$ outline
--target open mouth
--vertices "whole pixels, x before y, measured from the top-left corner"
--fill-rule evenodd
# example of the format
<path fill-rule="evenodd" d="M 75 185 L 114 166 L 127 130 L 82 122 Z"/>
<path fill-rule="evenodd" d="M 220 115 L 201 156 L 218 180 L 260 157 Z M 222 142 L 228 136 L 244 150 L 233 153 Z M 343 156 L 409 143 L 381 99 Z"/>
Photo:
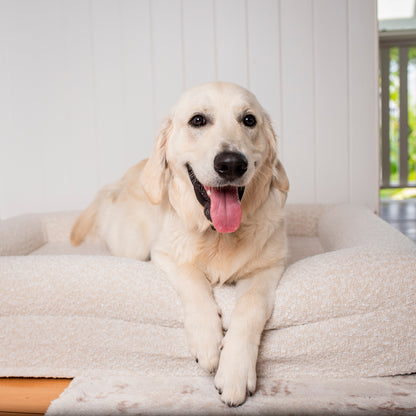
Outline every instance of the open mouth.
<path fill-rule="evenodd" d="M 204 209 L 204 213 L 206 217 L 213 225 L 216 230 L 221 233 L 230 233 L 236 231 L 240 226 L 242 214 L 241 201 L 245 188 L 244 186 L 239 187 L 230 185 L 219 187 L 209 187 L 202 184 L 198 181 L 194 172 L 188 163 L 186 166 L 197 199 Z"/>

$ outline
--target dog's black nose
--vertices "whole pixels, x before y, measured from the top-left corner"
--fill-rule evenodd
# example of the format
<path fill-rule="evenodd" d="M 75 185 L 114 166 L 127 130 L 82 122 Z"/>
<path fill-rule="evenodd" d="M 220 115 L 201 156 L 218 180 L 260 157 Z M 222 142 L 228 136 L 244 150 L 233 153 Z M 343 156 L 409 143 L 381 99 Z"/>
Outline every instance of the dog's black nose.
<path fill-rule="evenodd" d="M 214 162 L 214 168 L 217 173 L 223 178 L 229 180 L 234 180 L 243 176 L 247 170 L 248 166 L 248 162 L 246 157 L 242 153 L 225 151 L 220 153 L 215 157 Z"/>

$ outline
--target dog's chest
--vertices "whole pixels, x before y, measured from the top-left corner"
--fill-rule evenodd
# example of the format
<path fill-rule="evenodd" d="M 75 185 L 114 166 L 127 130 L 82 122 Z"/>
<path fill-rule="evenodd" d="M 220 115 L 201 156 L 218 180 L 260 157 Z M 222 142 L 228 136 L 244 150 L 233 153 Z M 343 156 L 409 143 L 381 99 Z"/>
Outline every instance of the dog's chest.
<path fill-rule="evenodd" d="M 222 235 L 206 239 L 202 244 L 202 249 L 195 261 L 206 275 L 212 284 L 225 283 L 230 283 L 235 281 L 250 274 L 253 269 L 255 261 L 255 250 L 253 250 L 253 245 L 246 240 L 228 235 Z"/>
<path fill-rule="evenodd" d="M 257 270 L 270 266 L 273 261 L 273 242 L 270 246 L 268 235 L 255 228 L 246 226 L 231 234 L 220 234 L 213 230 L 209 229 L 204 232 L 197 232 L 179 227 L 173 221 L 169 227 L 165 227 L 156 244 L 154 252 L 164 253 L 176 266 L 191 265 L 199 269 L 210 280 L 213 285 L 220 283 L 231 283 L 253 274 Z"/>

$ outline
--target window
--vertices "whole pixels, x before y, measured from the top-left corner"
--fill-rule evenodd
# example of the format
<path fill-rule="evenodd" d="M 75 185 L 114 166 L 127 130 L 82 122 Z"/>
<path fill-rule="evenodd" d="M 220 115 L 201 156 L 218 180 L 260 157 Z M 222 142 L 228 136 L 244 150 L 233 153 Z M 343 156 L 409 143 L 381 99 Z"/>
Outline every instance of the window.
<path fill-rule="evenodd" d="M 416 0 L 378 0 L 378 9 L 380 48 L 380 77 L 381 163 L 380 184 L 381 188 L 406 188 L 416 186 L 416 9 Z"/>

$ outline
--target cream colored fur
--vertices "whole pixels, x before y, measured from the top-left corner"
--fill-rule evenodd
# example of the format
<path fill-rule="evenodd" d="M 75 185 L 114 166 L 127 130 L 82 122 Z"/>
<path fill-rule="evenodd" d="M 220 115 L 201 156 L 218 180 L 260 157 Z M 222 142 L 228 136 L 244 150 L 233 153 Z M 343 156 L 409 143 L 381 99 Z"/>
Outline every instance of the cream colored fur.
<path fill-rule="evenodd" d="M 130 169 L 121 180 L 104 188 L 92 203 L 80 216 L 73 227 L 71 240 L 74 245 L 80 244 L 88 234 L 95 233 L 105 241 L 114 255 L 146 260 L 151 256 L 152 260 L 168 273 L 182 302 L 185 316 L 184 323 L 190 349 L 200 366 L 211 373 L 216 372 L 215 383 L 223 401 L 232 407 L 244 403 L 247 393 L 254 393 L 256 386 L 256 364 L 261 335 L 274 304 L 275 290 L 283 272 L 287 249 L 283 210 L 289 185 L 284 169 L 277 157 L 276 139 L 269 118 L 254 96 L 248 91 L 232 83 L 209 83 L 187 91 L 169 113 L 149 159 Z M 200 182 L 207 186 L 216 186 L 216 173 L 213 167 L 214 156 L 225 149 L 243 153 L 248 161 L 247 172 L 232 185 L 246 186 L 242 202 L 242 220 L 237 232 L 221 234 L 213 229 L 196 198 L 186 167 L 189 163 Z M 238 298 L 228 331 L 224 337 L 219 310 L 212 293 L 212 285 L 237 282 Z M 199 129 L 190 125 L 189 120 L 196 114 L 205 114 L 211 121 Z M 248 113 L 253 114 L 257 120 L 255 127 L 250 128 L 241 123 L 241 116 Z"/>

